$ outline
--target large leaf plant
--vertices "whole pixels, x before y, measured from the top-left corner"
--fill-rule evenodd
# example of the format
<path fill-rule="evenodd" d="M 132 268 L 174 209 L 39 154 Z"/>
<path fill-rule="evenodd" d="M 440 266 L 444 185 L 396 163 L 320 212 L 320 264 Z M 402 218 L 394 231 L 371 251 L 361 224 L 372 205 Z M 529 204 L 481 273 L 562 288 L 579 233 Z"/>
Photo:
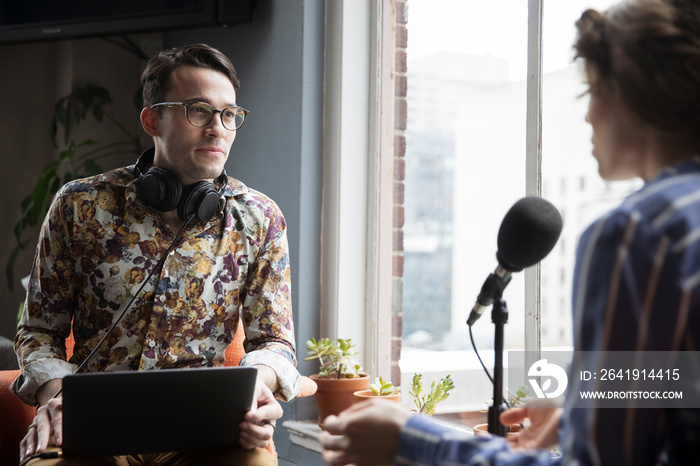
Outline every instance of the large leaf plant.
<path fill-rule="evenodd" d="M 20 216 L 14 227 L 14 235 L 17 242 L 8 259 L 6 266 L 6 273 L 9 289 L 14 290 L 15 266 L 19 253 L 28 247 L 35 247 L 37 237 L 33 228 L 42 223 L 55 194 L 62 185 L 72 180 L 94 175 L 104 171 L 99 161 L 105 157 L 125 154 L 138 155 L 142 150 L 140 142 L 140 133 L 131 132 L 104 109 L 112 102 L 109 90 L 97 85 L 89 84 L 75 90 L 55 103 L 50 130 L 50 135 L 53 145 L 58 151 L 58 156 L 45 167 L 31 192 L 22 200 Z M 106 120 L 124 136 L 123 140 L 106 144 L 99 144 L 91 139 L 76 141 L 74 137 L 75 129 L 90 116 L 99 123 Z M 134 103 L 139 111 L 141 107 L 140 91 L 135 96 Z"/>

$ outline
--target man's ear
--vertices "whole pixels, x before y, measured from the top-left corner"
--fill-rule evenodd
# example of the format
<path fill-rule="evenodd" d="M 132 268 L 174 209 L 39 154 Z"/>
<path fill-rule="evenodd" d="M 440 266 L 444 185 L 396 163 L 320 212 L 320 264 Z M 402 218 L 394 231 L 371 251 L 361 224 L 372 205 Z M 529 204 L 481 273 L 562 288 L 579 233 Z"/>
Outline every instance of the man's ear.
<path fill-rule="evenodd" d="M 157 111 L 149 107 L 147 107 L 142 109 L 140 116 L 141 123 L 143 128 L 146 133 L 153 137 L 159 136 L 159 116 L 157 113 Z"/>

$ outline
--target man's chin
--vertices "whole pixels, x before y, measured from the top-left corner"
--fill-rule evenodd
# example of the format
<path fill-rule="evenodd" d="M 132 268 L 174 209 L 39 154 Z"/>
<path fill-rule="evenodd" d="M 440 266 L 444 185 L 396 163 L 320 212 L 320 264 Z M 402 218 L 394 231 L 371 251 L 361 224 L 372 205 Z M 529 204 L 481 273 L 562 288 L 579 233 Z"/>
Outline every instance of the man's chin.
<path fill-rule="evenodd" d="M 190 171 L 188 178 L 183 178 L 182 182 L 183 186 L 187 186 L 195 183 L 201 181 L 213 182 L 222 175 L 225 169 L 222 168 L 218 169 L 200 170 L 194 171 Z"/>

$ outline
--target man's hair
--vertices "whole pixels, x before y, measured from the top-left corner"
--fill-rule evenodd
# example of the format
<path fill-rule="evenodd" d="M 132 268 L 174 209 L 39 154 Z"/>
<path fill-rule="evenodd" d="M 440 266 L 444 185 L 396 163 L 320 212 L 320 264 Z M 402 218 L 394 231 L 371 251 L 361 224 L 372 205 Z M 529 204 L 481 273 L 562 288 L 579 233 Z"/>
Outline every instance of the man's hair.
<path fill-rule="evenodd" d="M 205 44 L 198 43 L 170 49 L 161 52 L 150 59 L 141 77 L 142 86 L 143 106 L 148 107 L 163 101 L 169 78 L 173 70 L 179 66 L 185 65 L 214 70 L 225 74 L 233 85 L 234 89 L 238 89 L 240 85 L 233 64 L 225 55 L 216 49 Z"/>
<path fill-rule="evenodd" d="M 577 22 L 578 36 L 574 46 L 576 57 L 583 60 L 592 92 L 599 86 L 609 87 L 618 92 L 623 102 L 633 113 L 656 129 L 666 133 L 687 136 L 698 145 L 700 130 L 700 7 L 696 0 L 627 0 L 611 8 L 604 13 L 590 9 L 585 11 Z"/>

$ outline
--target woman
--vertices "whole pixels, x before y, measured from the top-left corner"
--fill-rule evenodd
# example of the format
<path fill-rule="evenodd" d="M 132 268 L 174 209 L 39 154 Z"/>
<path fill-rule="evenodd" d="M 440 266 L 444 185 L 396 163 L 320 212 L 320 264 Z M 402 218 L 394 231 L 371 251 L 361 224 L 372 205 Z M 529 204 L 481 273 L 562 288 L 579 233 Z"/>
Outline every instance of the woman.
<path fill-rule="evenodd" d="M 640 177 L 646 184 L 618 207 L 594 223 L 582 235 L 577 253 L 573 299 L 574 343 L 577 352 L 569 379 L 569 390 L 563 410 L 540 411 L 530 407 L 508 411 L 501 416 L 505 424 L 530 417 L 534 424 L 515 441 L 517 447 L 548 447 L 559 441 L 563 459 L 554 459 L 545 451 L 522 452 L 509 448 L 503 439 L 472 439 L 420 416 L 413 416 L 389 404 L 369 403 L 358 405 L 323 424 L 329 433 L 323 435 L 324 457 L 331 465 L 428 464 L 551 464 L 655 465 L 659 460 L 677 464 L 696 464 L 700 455 L 700 417 L 696 410 L 655 408 L 577 409 L 579 390 L 595 389 L 597 382 L 577 380 L 579 371 L 597 367 L 601 354 L 614 351 L 696 351 L 700 346 L 700 117 L 700 25 L 698 7 L 691 1 L 638 0 L 623 2 L 603 13 L 587 9 L 577 23 L 576 57 L 583 62 L 591 99 L 586 120 L 593 128 L 593 153 L 603 180 L 618 180 Z"/>

